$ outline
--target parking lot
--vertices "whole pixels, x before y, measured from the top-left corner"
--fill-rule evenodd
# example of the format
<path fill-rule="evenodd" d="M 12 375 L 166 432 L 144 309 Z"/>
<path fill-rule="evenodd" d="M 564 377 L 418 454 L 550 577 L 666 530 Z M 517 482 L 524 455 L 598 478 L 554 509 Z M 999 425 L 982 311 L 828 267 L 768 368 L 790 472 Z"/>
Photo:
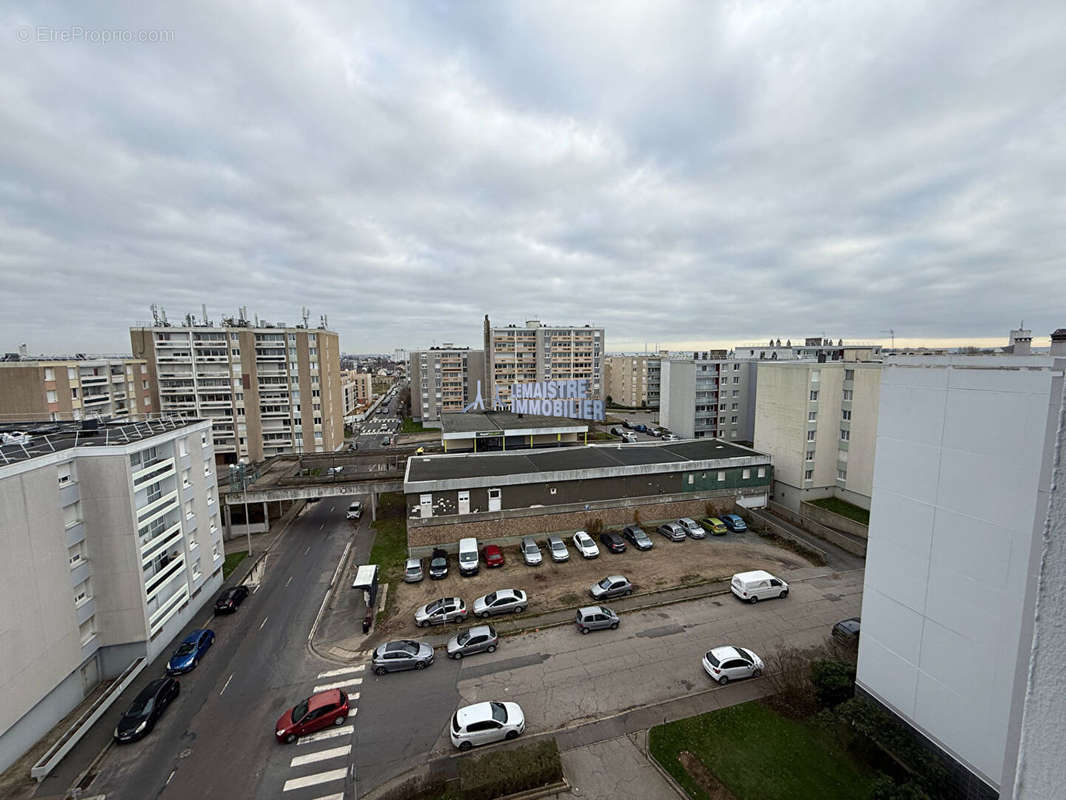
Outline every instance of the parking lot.
<path fill-rule="evenodd" d="M 571 534 L 564 537 L 571 553 L 569 562 L 557 563 L 550 561 L 542 537 L 536 537 L 543 554 L 543 563 L 537 567 L 525 566 L 516 544 L 504 547 L 505 565 L 490 569 L 482 563 L 478 575 L 461 578 L 453 554 L 449 556 L 449 576 L 440 580 L 423 579 L 420 583 L 390 586 L 390 616 L 379 624 L 379 631 L 389 636 L 416 636 L 419 631 L 414 622 L 414 612 L 421 605 L 443 596 L 459 596 L 464 600 L 473 620 L 472 608 L 475 598 L 501 588 L 519 588 L 528 594 L 528 615 L 593 603 L 588 590 L 593 583 L 608 575 L 623 574 L 632 582 L 636 593 L 661 590 L 689 584 L 728 578 L 734 573 L 753 569 L 780 570 L 809 566 L 805 559 L 750 532 L 672 543 L 649 526 L 647 530 L 654 543 L 653 550 L 641 552 L 629 545 L 624 553 L 612 554 L 600 543 L 600 557 L 584 560 L 572 545 Z"/>

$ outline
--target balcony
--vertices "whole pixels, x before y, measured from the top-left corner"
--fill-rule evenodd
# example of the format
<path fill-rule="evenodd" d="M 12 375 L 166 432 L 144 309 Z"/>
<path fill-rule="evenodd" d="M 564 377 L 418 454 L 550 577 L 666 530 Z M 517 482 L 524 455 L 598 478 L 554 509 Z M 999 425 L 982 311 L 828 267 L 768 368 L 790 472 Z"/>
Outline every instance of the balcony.
<path fill-rule="evenodd" d="M 95 603 L 94 598 L 89 597 L 79 605 L 75 607 L 77 623 L 79 626 L 83 624 L 95 614 Z"/>
<path fill-rule="evenodd" d="M 175 351 L 171 353 L 157 353 L 156 360 L 158 364 L 171 364 L 184 363 L 186 364 L 191 362 L 192 355 L 190 351 L 187 350 L 183 351 Z"/>
<path fill-rule="evenodd" d="M 101 375 L 87 374 L 78 375 L 82 386 L 102 386 L 107 384 L 109 376 L 107 374 Z"/>
<path fill-rule="evenodd" d="M 149 600 L 159 595 L 169 581 L 176 576 L 184 577 L 185 558 L 183 553 L 179 553 L 177 557 L 172 559 L 161 569 L 145 581 L 145 591 Z"/>
<path fill-rule="evenodd" d="M 228 344 L 225 338 L 196 338 L 193 343 L 195 347 L 210 348 L 227 348 Z"/>
<path fill-rule="evenodd" d="M 72 482 L 59 488 L 59 494 L 60 506 L 65 507 L 73 504 L 79 501 L 80 497 L 80 491 L 78 482 Z"/>
<path fill-rule="evenodd" d="M 209 355 L 197 354 L 196 359 L 196 363 L 201 364 L 224 363 L 228 363 L 229 359 L 227 355 Z"/>
<path fill-rule="evenodd" d="M 91 395 L 83 395 L 82 402 L 83 407 L 99 407 L 110 402 L 110 395 L 106 394 L 95 394 Z"/>
<path fill-rule="evenodd" d="M 70 587 L 76 587 L 88 579 L 90 572 L 88 561 L 83 560 L 70 570 Z"/>
<path fill-rule="evenodd" d="M 86 537 L 84 521 L 79 520 L 69 525 L 65 529 L 67 546 L 70 547 L 84 541 Z"/>

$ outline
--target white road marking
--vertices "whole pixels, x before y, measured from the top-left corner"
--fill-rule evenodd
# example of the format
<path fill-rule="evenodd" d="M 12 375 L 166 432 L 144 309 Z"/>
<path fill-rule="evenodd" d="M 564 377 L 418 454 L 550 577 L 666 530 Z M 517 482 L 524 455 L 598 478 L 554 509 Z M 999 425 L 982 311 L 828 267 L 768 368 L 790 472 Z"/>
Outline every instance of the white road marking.
<path fill-rule="evenodd" d="M 345 779 L 348 772 L 347 768 L 343 768 L 338 770 L 332 770 L 286 781 L 283 787 L 283 791 L 289 791 L 316 785 L 328 782 Z"/>
<path fill-rule="evenodd" d="M 260 626 L 259 625 L 259 630 L 262 630 L 266 623 L 269 618 L 270 617 L 265 617 Z"/>
<path fill-rule="evenodd" d="M 344 800 L 344 793 L 340 792 L 326 796 L 315 798 L 315 800 Z"/>
<path fill-rule="evenodd" d="M 351 752 L 352 747 L 350 744 L 295 757 L 291 760 L 290 767 L 295 767 L 339 757 L 346 756 Z"/>
<path fill-rule="evenodd" d="M 169 785 L 173 778 L 176 773 L 176 769 L 174 769 L 169 775 L 165 785 Z"/>
<path fill-rule="evenodd" d="M 358 666 L 343 668 L 319 673 L 316 677 L 320 679 L 352 674 L 363 671 L 365 669 L 365 665 L 358 665 Z"/>
<path fill-rule="evenodd" d="M 293 578 L 291 575 L 284 586 L 286 587 L 292 582 Z"/>
<path fill-rule="evenodd" d="M 357 713 L 358 709 L 355 707 L 351 707 L 349 710 L 348 714 L 348 718 L 350 718 L 354 717 Z"/>
<path fill-rule="evenodd" d="M 219 693 L 220 697 L 224 692 L 228 686 L 234 675 L 235 674 L 231 674 L 220 691 Z"/>
<path fill-rule="evenodd" d="M 347 687 L 360 685 L 363 681 L 362 677 L 347 680 L 334 683 L 319 685 L 315 686 L 313 690 L 313 694 L 334 689 L 342 689 Z"/>
<path fill-rule="evenodd" d="M 324 521 L 320 524 L 320 528 L 318 529 L 322 530 L 324 527 Z"/>
<path fill-rule="evenodd" d="M 311 545 L 308 545 L 307 549 L 305 551 L 304 555 L 307 555 L 309 552 L 311 548 Z"/>
<path fill-rule="evenodd" d="M 327 739 L 334 738 L 354 733 L 354 725 L 347 725 L 345 726 L 336 727 L 307 736 L 301 737 L 296 741 L 298 745 L 308 744 Z"/>

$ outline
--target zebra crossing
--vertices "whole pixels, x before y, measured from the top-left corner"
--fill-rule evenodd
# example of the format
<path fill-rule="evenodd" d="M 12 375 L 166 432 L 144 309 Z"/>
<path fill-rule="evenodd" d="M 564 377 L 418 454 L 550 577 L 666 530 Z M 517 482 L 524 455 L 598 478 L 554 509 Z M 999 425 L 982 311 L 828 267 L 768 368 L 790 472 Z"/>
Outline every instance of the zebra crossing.
<path fill-rule="evenodd" d="M 354 732 L 354 719 L 358 711 L 357 704 L 366 664 L 328 670 L 318 674 L 311 694 L 341 688 L 349 697 L 348 723 L 300 737 L 296 742 L 296 754 L 291 756 L 289 766 L 291 776 L 286 779 L 282 788 L 283 797 L 288 800 L 345 800 L 345 782 L 353 766 L 351 762 L 352 745 L 350 740 Z M 332 793 L 318 794 L 323 791 Z"/>

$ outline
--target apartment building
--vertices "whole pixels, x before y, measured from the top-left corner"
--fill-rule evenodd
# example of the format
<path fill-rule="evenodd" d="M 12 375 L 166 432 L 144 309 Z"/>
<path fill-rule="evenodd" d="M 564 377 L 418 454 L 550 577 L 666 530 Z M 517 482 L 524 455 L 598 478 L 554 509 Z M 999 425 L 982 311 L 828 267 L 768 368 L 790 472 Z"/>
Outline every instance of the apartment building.
<path fill-rule="evenodd" d="M 651 386 L 651 378 L 656 376 L 657 371 L 651 365 L 658 365 L 659 356 L 639 355 L 611 355 L 604 358 L 604 392 L 613 404 L 632 408 L 647 407 L 651 405 L 649 401 L 649 390 Z"/>
<path fill-rule="evenodd" d="M 511 387 L 514 383 L 586 379 L 589 383 L 591 399 L 603 401 L 606 397 L 604 374 L 605 329 L 588 326 L 554 326 L 543 324 L 538 320 L 528 320 L 524 326 L 492 327 L 486 315 L 484 322 L 486 366 L 491 397 L 484 398 L 494 408 L 507 409 L 509 405 Z"/>
<path fill-rule="evenodd" d="M 831 338 L 817 337 L 806 337 L 803 344 L 793 344 L 789 338 L 783 345 L 780 339 L 770 340 L 768 345 L 743 345 L 735 347 L 734 356 L 739 359 L 768 360 L 813 360 L 824 359 L 828 361 L 867 361 L 880 360 L 882 356 L 882 348 L 879 344 L 852 343 L 846 344 L 839 338 L 835 344 Z"/>
<path fill-rule="evenodd" d="M 213 596 L 222 583 L 223 549 L 210 422 L 163 417 L 144 422 L 110 421 L 89 432 L 79 423 L 53 423 L 37 434 L 31 421 L 21 428 L 31 435 L 27 444 L 0 447 L 0 601 L 0 650 L 0 771 L 10 765 L 85 698 L 100 681 L 120 674 L 138 658 L 154 659 Z"/>
<path fill-rule="evenodd" d="M 92 418 L 115 418 L 155 413 L 154 391 L 146 361 L 142 359 L 102 358 L 97 359 L 24 360 L 0 362 L 0 422 L 11 420 L 59 421 Z"/>
<path fill-rule="evenodd" d="M 732 360 L 724 350 L 692 352 L 685 358 L 661 356 L 661 389 L 659 403 L 659 423 L 683 438 L 717 438 L 729 441 L 752 442 L 754 437 L 754 404 L 756 393 L 756 362 Z"/>
<path fill-rule="evenodd" d="M 339 341 L 337 334 L 329 329 L 262 325 L 256 328 L 247 323 L 217 326 L 207 325 L 189 327 L 161 325 L 130 328 L 133 355 L 147 360 L 151 383 L 158 387 L 158 404 L 163 413 L 184 413 L 212 421 L 214 449 L 220 463 L 235 463 L 240 459 L 257 461 L 286 452 L 329 452 L 343 445 L 343 392 L 341 386 Z"/>
<path fill-rule="evenodd" d="M 481 410 L 486 410 L 490 401 L 483 383 L 485 379 L 485 352 L 457 346 L 446 342 L 444 346 L 410 352 L 409 371 L 411 390 L 412 418 L 425 424 L 439 425 L 441 414 L 462 412 L 467 406 L 473 403 Z"/>
<path fill-rule="evenodd" d="M 343 403 L 343 414 L 347 416 L 368 405 L 373 397 L 373 390 L 372 386 L 373 376 L 369 373 L 363 373 L 351 370 L 341 372 L 341 383 Z"/>
<path fill-rule="evenodd" d="M 757 368 L 757 390 L 755 394 L 754 447 L 773 456 L 775 469 L 774 500 L 798 512 L 802 501 L 834 496 L 865 508 L 870 508 L 872 490 L 882 363 L 855 361 L 761 361 L 750 363 Z"/>
<path fill-rule="evenodd" d="M 649 356 L 647 362 L 648 373 L 647 376 L 647 404 L 649 408 L 656 409 L 660 408 L 661 402 L 661 383 L 662 355 L 658 356 Z"/>
<path fill-rule="evenodd" d="M 1066 328 L 1053 334 L 1051 356 L 894 356 L 882 368 L 869 540 L 865 570 L 857 687 L 921 735 L 951 766 L 959 798 L 1048 798 L 1061 796 L 1066 776 L 1061 730 L 1066 701 L 1062 688 L 1062 657 L 1066 650 L 1066 463 L 1066 403 L 1063 374 L 1066 369 Z"/>

